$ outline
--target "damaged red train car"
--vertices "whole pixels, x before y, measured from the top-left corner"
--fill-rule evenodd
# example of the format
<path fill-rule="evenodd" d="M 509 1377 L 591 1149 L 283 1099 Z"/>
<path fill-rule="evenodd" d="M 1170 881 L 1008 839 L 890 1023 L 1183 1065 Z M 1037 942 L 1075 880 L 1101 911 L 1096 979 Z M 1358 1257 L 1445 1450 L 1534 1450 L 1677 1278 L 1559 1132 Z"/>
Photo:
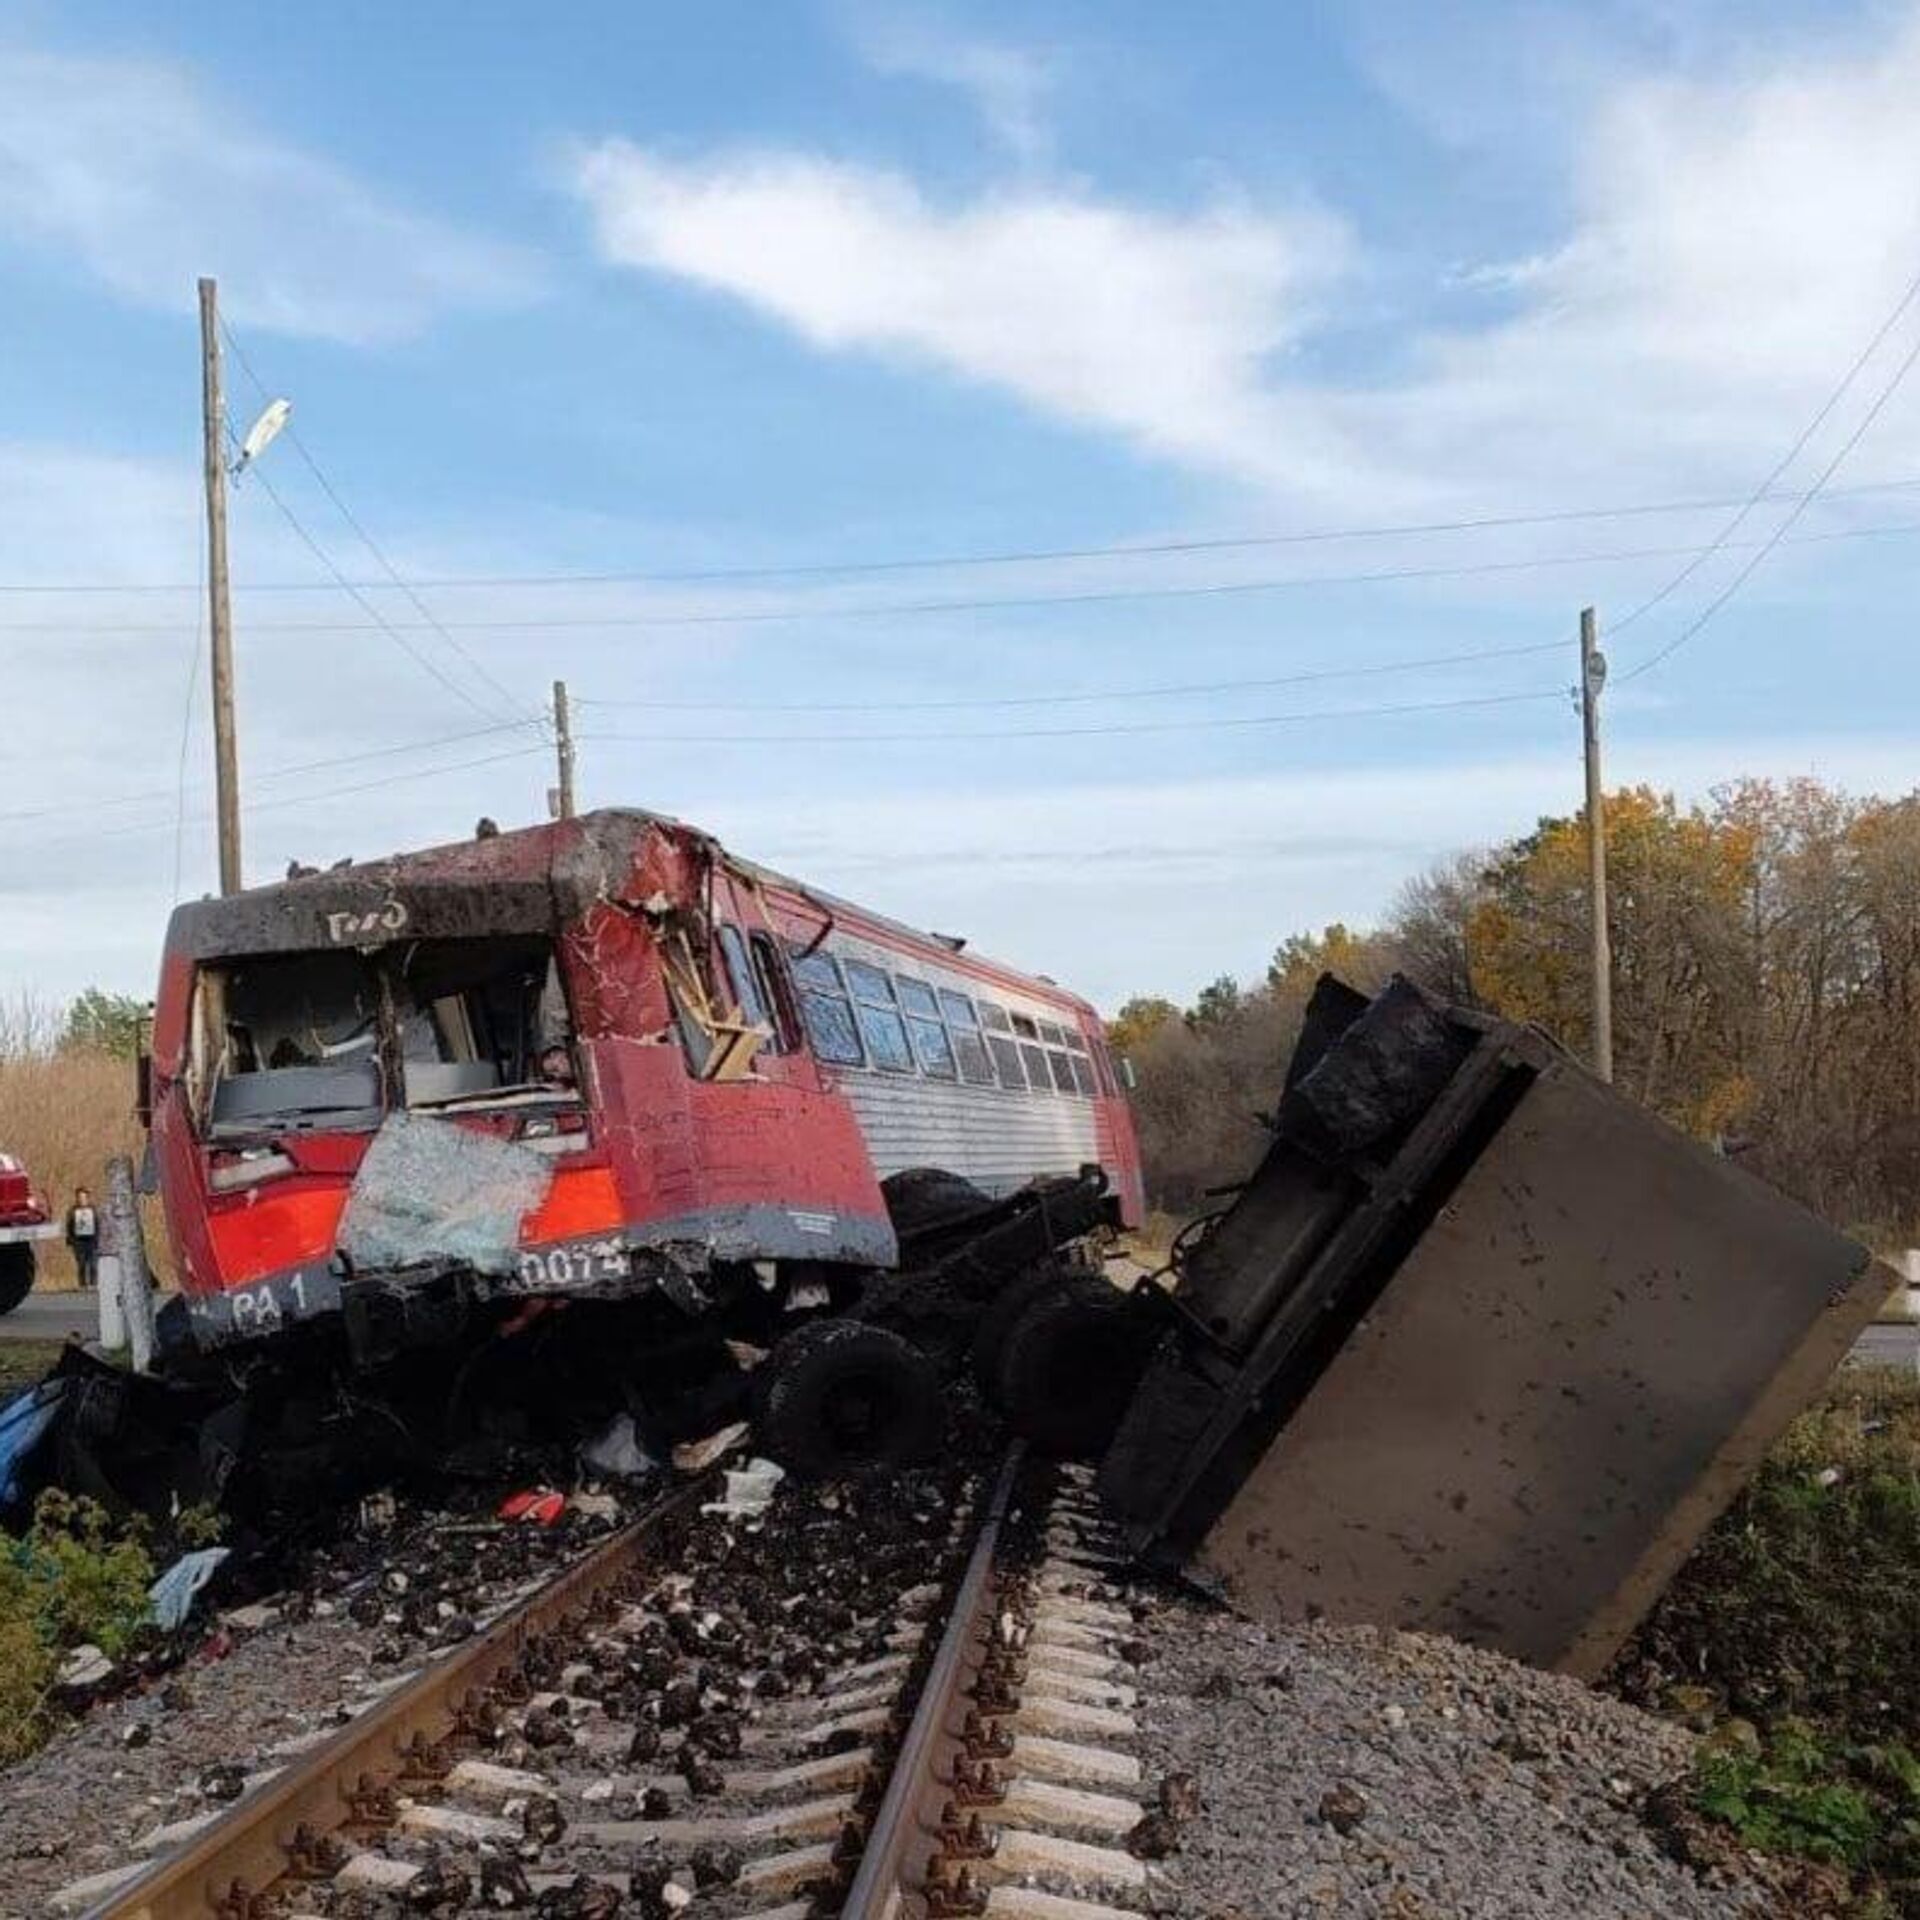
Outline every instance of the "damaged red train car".
<path fill-rule="evenodd" d="M 1059 1254 L 1092 1226 L 1138 1219 L 1142 1176 L 1130 1117 L 1094 1009 L 1067 991 L 738 858 L 700 830 L 645 811 L 616 810 L 320 873 L 177 909 L 168 931 L 143 1102 L 182 1290 L 172 1344 L 230 1357 L 307 1336 L 362 1373 L 407 1352 L 491 1341 L 562 1304 L 599 1309 L 600 1337 L 638 1353 L 697 1328 L 764 1344 L 808 1318 L 865 1311 L 874 1283 L 959 1253 L 1001 1274 Z"/>

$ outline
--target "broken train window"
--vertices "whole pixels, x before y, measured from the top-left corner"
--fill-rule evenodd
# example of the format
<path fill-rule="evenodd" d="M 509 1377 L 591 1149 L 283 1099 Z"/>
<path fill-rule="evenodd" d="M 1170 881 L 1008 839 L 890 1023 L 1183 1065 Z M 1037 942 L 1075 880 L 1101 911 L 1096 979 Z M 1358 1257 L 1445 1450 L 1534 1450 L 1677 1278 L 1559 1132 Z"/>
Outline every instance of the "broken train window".
<path fill-rule="evenodd" d="M 550 941 L 538 936 L 420 941 L 395 950 L 392 972 L 394 1011 L 407 1105 L 415 1107 L 572 1092 L 575 1082 L 569 1013 Z"/>
<path fill-rule="evenodd" d="M 189 1080 L 209 1132 L 232 1132 L 267 1127 L 375 1124 L 385 1102 L 380 1048 L 380 984 L 368 957 L 356 952 L 329 951 L 243 957 L 203 967 L 196 982 Z"/>
<path fill-rule="evenodd" d="M 885 970 L 869 963 L 849 958 L 843 962 L 844 972 L 856 1002 L 861 1034 L 874 1065 L 887 1072 L 913 1073 L 914 1057 L 894 994 L 891 979 Z"/>
<path fill-rule="evenodd" d="M 958 1077 L 953 1044 L 941 1016 L 939 1002 L 932 988 L 922 981 L 899 975 L 894 983 L 901 1004 L 908 1016 L 908 1026 L 921 1069 L 928 1077 L 952 1080 Z"/>
<path fill-rule="evenodd" d="M 824 952 L 793 955 L 793 972 L 799 988 L 803 1020 L 813 1052 L 824 1063 L 857 1067 L 865 1064 L 865 1056 L 848 994 L 834 957 Z"/>

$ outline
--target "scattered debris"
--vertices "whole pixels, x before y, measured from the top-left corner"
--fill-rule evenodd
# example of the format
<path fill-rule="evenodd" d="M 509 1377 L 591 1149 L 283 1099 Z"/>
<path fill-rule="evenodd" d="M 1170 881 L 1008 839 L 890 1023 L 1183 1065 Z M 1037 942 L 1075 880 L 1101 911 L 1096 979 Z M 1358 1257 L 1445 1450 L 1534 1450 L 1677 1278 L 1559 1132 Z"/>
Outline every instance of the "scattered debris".
<path fill-rule="evenodd" d="M 601 1431 L 579 1449 L 582 1465 L 602 1477 L 627 1480 L 638 1480 L 658 1475 L 663 1465 L 641 1442 L 632 1413 L 623 1411 L 615 1416 Z"/>
<path fill-rule="evenodd" d="M 230 1549 L 218 1545 L 183 1555 L 155 1581 L 149 1591 L 155 1620 L 163 1631 L 172 1632 L 184 1624 L 196 1599 L 213 1577 L 216 1571 L 229 1557 Z"/>
<path fill-rule="evenodd" d="M 566 1510 L 568 1496 L 555 1489 L 542 1487 L 519 1491 L 507 1497 L 498 1508 L 498 1517 L 506 1521 L 543 1526 L 552 1526 L 558 1522 Z"/>
<path fill-rule="evenodd" d="M 765 1513 L 784 1474 L 783 1468 L 770 1460 L 754 1458 L 746 1468 L 726 1471 L 724 1494 L 719 1501 L 707 1504 L 703 1510 L 733 1518 L 753 1518 Z"/>
<path fill-rule="evenodd" d="M 736 1421 L 728 1424 L 700 1440 L 678 1444 L 671 1450 L 674 1467 L 685 1473 L 697 1473 L 705 1470 L 746 1439 L 749 1429 L 747 1421 Z"/>
<path fill-rule="evenodd" d="M 1323 1794 L 1318 1809 L 1320 1820 L 1344 1836 L 1350 1834 L 1365 1820 L 1371 1808 L 1366 1796 L 1348 1782 L 1338 1782 Z"/>

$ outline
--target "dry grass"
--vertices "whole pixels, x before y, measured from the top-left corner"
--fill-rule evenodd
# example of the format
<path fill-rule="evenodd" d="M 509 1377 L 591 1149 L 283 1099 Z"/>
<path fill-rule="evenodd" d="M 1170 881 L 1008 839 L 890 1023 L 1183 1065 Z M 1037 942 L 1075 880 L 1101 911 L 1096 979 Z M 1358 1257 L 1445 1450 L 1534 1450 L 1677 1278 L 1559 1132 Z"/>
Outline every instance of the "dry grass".
<path fill-rule="evenodd" d="M 111 1154 L 128 1153 L 138 1167 L 145 1139 L 134 1113 L 134 1070 L 128 1059 L 90 1052 L 62 1052 L 55 1047 L 60 1021 L 32 1000 L 0 1002 L 0 1149 L 21 1158 L 60 1218 L 76 1186 L 87 1185 L 98 1199 L 104 1194 L 104 1166 Z M 40 1287 L 57 1289 L 74 1285 L 74 1272 L 63 1244 L 51 1241 L 40 1248 Z M 146 1220 L 150 1257 L 160 1273 L 168 1271 L 164 1234 L 151 1207 Z"/>

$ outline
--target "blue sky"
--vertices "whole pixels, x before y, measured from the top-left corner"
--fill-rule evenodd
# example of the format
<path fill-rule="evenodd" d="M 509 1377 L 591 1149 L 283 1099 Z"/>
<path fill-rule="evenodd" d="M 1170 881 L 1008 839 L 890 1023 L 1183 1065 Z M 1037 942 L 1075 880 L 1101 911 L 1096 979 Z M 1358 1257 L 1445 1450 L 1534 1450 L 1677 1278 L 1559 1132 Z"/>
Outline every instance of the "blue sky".
<path fill-rule="evenodd" d="M 1376 916 L 1426 863 L 1577 804 L 1579 736 L 1567 702 L 1576 609 L 1591 600 L 1609 630 L 1728 528 L 1732 506 L 1160 552 L 832 572 L 843 564 L 1175 544 L 1744 498 L 1791 448 L 1920 271 L 1920 8 L 1755 5 L 1207 6 L 583 5 L 461 6 L 7 5 L 0 15 L 0 632 L 14 738 L 0 761 L 0 992 L 145 987 L 167 905 L 212 884 L 200 606 L 195 275 L 214 272 L 247 367 L 228 365 L 238 425 L 271 393 L 292 397 L 296 428 L 233 493 L 249 875 L 538 818 L 551 772 L 533 713 L 558 675 L 575 695 L 584 799 L 674 810 L 761 857 L 1079 985 L 1104 1004 L 1248 973 L 1293 929 Z M 1920 327 L 1908 307 L 1779 480 L 1804 490 L 1858 430 L 1829 490 L 1695 638 L 1640 677 L 1795 509 L 1769 500 L 1613 642 L 1609 774 L 1697 795 L 1732 775 L 1818 773 L 1859 790 L 1907 791 L 1916 759 L 1912 576 L 1920 478 L 1920 387 L 1894 378 Z M 365 590 L 339 593 L 310 541 Z"/>

